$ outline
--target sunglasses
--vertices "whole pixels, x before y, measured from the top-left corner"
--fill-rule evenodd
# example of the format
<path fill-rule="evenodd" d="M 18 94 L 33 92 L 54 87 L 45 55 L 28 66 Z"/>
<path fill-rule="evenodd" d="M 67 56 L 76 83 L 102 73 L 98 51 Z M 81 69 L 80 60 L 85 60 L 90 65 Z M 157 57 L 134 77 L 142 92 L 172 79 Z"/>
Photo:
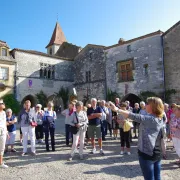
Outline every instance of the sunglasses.
<path fill-rule="evenodd" d="M 37 107 L 35 108 L 39 108 L 41 107 Z"/>
<path fill-rule="evenodd" d="M 4 103 L 0 103 L 0 105 L 4 105 Z"/>

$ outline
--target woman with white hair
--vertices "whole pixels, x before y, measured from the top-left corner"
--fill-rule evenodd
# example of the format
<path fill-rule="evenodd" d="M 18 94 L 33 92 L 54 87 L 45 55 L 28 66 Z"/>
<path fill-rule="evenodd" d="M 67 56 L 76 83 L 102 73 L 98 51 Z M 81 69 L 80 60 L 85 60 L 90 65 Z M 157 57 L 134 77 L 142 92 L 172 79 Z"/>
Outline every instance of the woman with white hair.
<path fill-rule="evenodd" d="M 43 121 L 42 120 L 44 112 L 43 111 L 41 108 L 42 108 L 42 105 L 41 104 L 37 104 L 36 106 L 36 110 L 37 122 L 37 126 L 35 130 L 36 135 L 36 139 L 37 143 L 43 143 Z"/>
<path fill-rule="evenodd" d="M 54 139 L 55 131 L 55 121 L 57 118 L 55 110 L 54 112 L 53 109 L 54 105 L 53 102 L 48 102 L 48 107 L 47 111 L 44 112 L 43 121 L 43 127 L 45 134 L 46 152 L 47 151 L 49 151 L 49 133 L 51 138 L 51 143 L 52 151 L 55 151 L 55 137 Z"/>
<path fill-rule="evenodd" d="M 84 143 L 85 135 L 87 130 L 88 124 L 88 120 L 87 115 L 83 110 L 83 103 L 81 101 L 77 101 L 75 107 L 76 105 L 76 112 L 73 113 L 73 118 L 71 123 L 70 121 L 70 125 L 73 127 L 76 127 L 77 131 L 78 132 L 74 132 L 73 137 L 73 143 L 71 153 L 71 157 L 68 159 L 71 161 L 75 154 L 75 151 L 78 144 L 78 140 L 80 139 L 80 145 L 79 152 L 81 161 L 82 160 L 84 159 L 83 154 Z"/>
<path fill-rule="evenodd" d="M 11 146 L 11 152 L 16 152 L 16 150 L 14 148 L 15 139 L 16 135 L 16 126 L 15 124 L 17 121 L 16 117 L 13 115 L 12 116 L 12 111 L 11 109 L 7 109 L 6 112 L 6 120 L 7 128 L 9 135 L 9 139 L 6 140 L 6 146 L 5 153 L 8 152 L 8 146 Z"/>
<path fill-rule="evenodd" d="M 143 101 L 141 101 L 140 104 L 140 109 L 139 114 L 143 115 L 147 115 L 146 106 L 145 102 Z"/>

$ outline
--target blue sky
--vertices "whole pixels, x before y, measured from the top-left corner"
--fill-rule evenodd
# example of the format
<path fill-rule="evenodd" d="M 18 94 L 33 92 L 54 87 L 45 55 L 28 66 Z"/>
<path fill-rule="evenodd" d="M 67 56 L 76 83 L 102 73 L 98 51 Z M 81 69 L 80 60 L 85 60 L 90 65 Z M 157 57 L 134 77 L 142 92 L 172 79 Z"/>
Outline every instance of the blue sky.
<path fill-rule="evenodd" d="M 68 41 L 72 43 L 84 47 L 87 43 L 109 46 L 117 43 L 120 37 L 126 40 L 159 30 L 165 31 L 180 20 L 180 0 L 12 0 L 10 1 L 4 1 L 0 2 L 1 10 L 0 35 L 0 39 L 5 41 L 9 44 L 10 48 L 15 48 L 28 49 L 46 52 L 45 46 L 47 45 L 51 37 L 57 18 L 57 12 L 58 14 L 58 20 Z"/>

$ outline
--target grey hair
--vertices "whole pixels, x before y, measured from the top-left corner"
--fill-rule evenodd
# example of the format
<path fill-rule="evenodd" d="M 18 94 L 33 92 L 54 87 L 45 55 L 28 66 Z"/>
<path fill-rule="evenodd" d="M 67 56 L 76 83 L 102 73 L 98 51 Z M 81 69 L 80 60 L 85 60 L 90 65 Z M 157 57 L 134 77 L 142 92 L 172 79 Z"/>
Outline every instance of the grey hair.
<path fill-rule="evenodd" d="M 13 113 L 12 112 L 12 111 L 9 107 L 6 111 L 6 113 L 9 112 Z"/>
<path fill-rule="evenodd" d="M 96 101 L 97 103 L 97 99 L 96 98 L 92 98 L 91 101 L 92 103 L 92 101 Z"/>
<path fill-rule="evenodd" d="M 140 105 L 144 105 L 145 107 L 145 103 L 146 102 L 142 101 L 141 100 Z"/>
<path fill-rule="evenodd" d="M 164 102 L 164 106 L 170 107 L 169 106 L 169 104 L 165 103 Z"/>
<path fill-rule="evenodd" d="M 139 107 L 139 103 L 135 103 L 134 105 L 138 105 Z"/>
<path fill-rule="evenodd" d="M 41 104 L 37 104 L 36 107 L 38 107 L 42 108 L 42 105 Z"/>
<path fill-rule="evenodd" d="M 101 104 L 102 102 L 106 103 L 106 101 L 105 100 L 101 100 Z"/>
<path fill-rule="evenodd" d="M 83 102 L 79 101 L 77 101 L 75 105 L 76 107 L 81 106 L 83 106 Z"/>

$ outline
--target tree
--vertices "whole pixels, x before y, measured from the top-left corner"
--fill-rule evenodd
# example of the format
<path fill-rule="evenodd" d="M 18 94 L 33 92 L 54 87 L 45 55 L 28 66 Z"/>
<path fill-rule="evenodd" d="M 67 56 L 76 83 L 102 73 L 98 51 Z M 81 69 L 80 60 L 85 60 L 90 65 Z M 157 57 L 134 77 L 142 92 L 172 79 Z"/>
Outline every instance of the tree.
<path fill-rule="evenodd" d="M 7 110 L 8 108 L 12 109 L 13 113 L 16 115 L 19 113 L 20 109 L 20 104 L 15 98 L 13 94 L 6 94 L 8 95 L 4 95 L 2 98 L 5 104 Z"/>
<path fill-rule="evenodd" d="M 147 98 L 150 97 L 158 97 L 158 96 L 155 92 L 149 91 L 143 91 L 141 92 L 140 92 L 139 96 L 142 100 L 146 102 Z"/>
<path fill-rule="evenodd" d="M 69 97 L 69 89 L 67 88 L 61 87 L 61 88 L 58 93 L 55 93 L 55 94 L 58 98 L 62 98 L 63 103 L 64 105 L 64 109 L 68 108 L 67 107 L 67 105 Z"/>
<path fill-rule="evenodd" d="M 38 103 L 39 103 L 43 106 L 41 107 L 46 107 L 48 102 L 48 98 L 46 94 L 41 90 L 40 92 L 35 95 L 37 99 Z"/>
<path fill-rule="evenodd" d="M 110 90 L 112 89 L 108 89 L 107 92 L 107 101 L 111 101 L 114 102 L 115 98 L 120 98 L 120 95 L 115 91 Z"/>

